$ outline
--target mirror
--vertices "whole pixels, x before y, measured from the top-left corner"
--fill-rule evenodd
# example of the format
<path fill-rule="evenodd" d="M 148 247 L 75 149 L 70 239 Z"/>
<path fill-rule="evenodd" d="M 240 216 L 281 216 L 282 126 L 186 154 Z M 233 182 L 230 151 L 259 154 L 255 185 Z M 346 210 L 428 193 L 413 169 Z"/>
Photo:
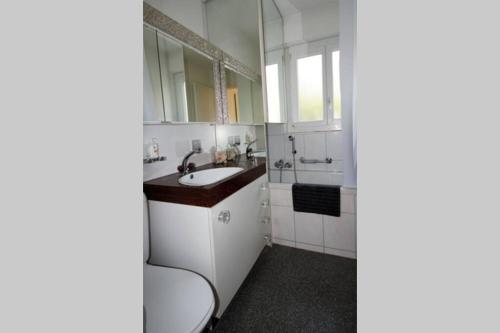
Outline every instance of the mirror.
<path fill-rule="evenodd" d="M 164 115 L 159 66 L 158 51 L 158 46 L 156 36 L 156 31 L 144 25 L 143 34 L 143 104 L 143 121 L 164 121 L 165 119 Z"/>
<path fill-rule="evenodd" d="M 261 67 L 260 56 L 259 27 L 258 8 L 258 0 L 211 0 L 209 1 L 204 1 L 206 14 L 206 25 L 208 40 L 225 52 L 250 68 L 255 72 L 260 74 Z"/>
<path fill-rule="evenodd" d="M 188 48 L 184 48 L 185 78 L 186 76 L 185 90 L 187 97 L 188 118 L 190 122 L 216 122 L 216 105 L 214 83 L 214 72 L 212 60 L 209 59 L 197 52 Z"/>
<path fill-rule="evenodd" d="M 229 120 L 230 123 L 253 123 L 252 98 L 252 81 L 226 67 L 225 69 L 226 87 L 227 108 Z"/>
<path fill-rule="evenodd" d="M 284 61 L 285 57 L 284 47 L 284 24 L 282 15 L 274 0 L 262 0 L 262 13 L 263 21 L 265 65 L 266 84 L 267 94 L 267 101 L 268 122 L 273 123 L 286 122 L 286 108 L 284 74 L 285 65 Z"/>
<path fill-rule="evenodd" d="M 206 23 L 208 40 L 224 52 L 223 62 L 224 66 L 226 96 L 225 107 L 230 124 L 264 124 L 264 114 L 261 78 L 261 60 L 259 34 L 259 2 L 255 0 L 212 0 L 206 2 Z"/>
<path fill-rule="evenodd" d="M 144 122 L 216 122 L 216 107 L 214 83 L 214 67 L 212 59 L 184 45 L 167 35 L 148 26 L 144 25 L 144 63 L 143 106 Z"/>
<path fill-rule="evenodd" d="M 262 87 L 260 79 L 252 80 L 225 66 L 226 95 L 228 116 L 230 124 L 264 124 L 264 117 L 262 105 Z"/>

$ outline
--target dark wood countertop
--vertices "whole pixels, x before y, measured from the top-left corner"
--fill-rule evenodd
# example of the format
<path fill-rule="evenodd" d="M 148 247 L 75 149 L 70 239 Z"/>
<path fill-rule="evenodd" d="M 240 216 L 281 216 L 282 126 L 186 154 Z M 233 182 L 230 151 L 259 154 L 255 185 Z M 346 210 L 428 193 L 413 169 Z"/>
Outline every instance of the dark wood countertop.
<path fill-rule="evenodd" d="M 148 200 L 167 202 L 206 207 L 211 207 L 215 205 L 240 189 L 266 173 L 266 158 L 256 158 L 248 162 L 243 156 L 238 162 L 231 162 L 221 165 L 217 165 L 212 163 L 199 166 L 193 172 L 202 170 L 225 167 L 242 167 L 244 170 L 223 180 L 216 183 L 204 186 L 189 186 L 180 184 L 178 180 L 182 175 L 178 173 L 173 174 L 154 179 L 143 183 L 143 190 Z"/>

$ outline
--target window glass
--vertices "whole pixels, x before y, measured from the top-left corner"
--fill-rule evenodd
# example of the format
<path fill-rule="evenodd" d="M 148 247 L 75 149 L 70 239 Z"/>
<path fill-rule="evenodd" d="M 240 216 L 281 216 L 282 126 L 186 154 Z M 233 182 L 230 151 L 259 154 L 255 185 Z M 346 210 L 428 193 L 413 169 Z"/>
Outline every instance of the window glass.
<path fill-rule="evenodd" d="M 310 57 L 301 58 L 297 60 L 298 112 L 298 121 L 319 121 L 323 120 L 323 70 L 322 55 L 308 56 Z"/>
<path fill-rule="evenodd" d="M 279 78 L 278 71 L 278 64 L 271 65 L 266 65 L 266 75 L 267 97 L 268 122 L 281 122 L 280 103 Z"/>
<path fill-rule="evenodd" d="M 333 89 L 333 105 L 334 119 L 341 119 L 341 101 L 340 78 L 340 72 L 339 55 L 339 51 L 333 51 L 332 54 L 332 67 Z"/>

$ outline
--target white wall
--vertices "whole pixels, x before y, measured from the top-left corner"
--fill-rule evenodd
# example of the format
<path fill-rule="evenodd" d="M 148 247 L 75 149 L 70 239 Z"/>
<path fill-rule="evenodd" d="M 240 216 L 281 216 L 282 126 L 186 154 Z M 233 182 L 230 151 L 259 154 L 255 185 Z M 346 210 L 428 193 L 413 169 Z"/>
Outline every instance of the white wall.
<path fill-rule="evenodd" d="M 211 124 L 181 124 L 177 125 L 160 124 L 156 125 L 143 125 L 143 131 L 144 155 L 147 150 L 147 145 L 151 142 L 152 138 L 157 138 L 159 144 L 160 156 L 166 156 L 167 160 L 143 165 L 143 181 L 149 180 L 177 172 L 177 166 L 181 164 L 183 158 L 192 148 L 191 141 L 197 139 L 201 140 L 203 154 L 195 155 L 189 160 L 199 165 L 212 162 L 213 158 L 211 151 L 216 146 L 215 131 L 215 125 Z"/>
<path fill-rule="evenodd" d="M 205 30 L 204 8 L 201 0 L 145 0 L 146 3 L 154 7 L 162 12 L 166 15 L 180 23 L 194 32 L 205 38 L 208 36 Z"/>
<path fill-rule="evenodd" d="M 206 123 L 208 124 L 167 124 L 143 125 L 143 139 L 144 147 L 143 154 L 146 154 L 147 146 L 153 138 L 158 138 L 160 155 L 167 157 L 167 160 L 143 165 L 143 181 L 149 180 L 177 172 L 177 166 L 181 164 L 183 158 L 188 152 L 192 150 L 192 140 L 198 139 L 201 140 L 203 153 L 192 156 L 189 160 L 197 165 L 201 165 L 213 162 L 214 150 L 216 146 L 226 147 L 227 143 L 227 137 L 232 136 L 239 135 L 241 140 L 240 151 L 244 154 L 246 149 L 245 140 L 245 135 L 248 134 L 254 138 L 256 137 L 256 126 L 252 125 L 218 125 Z"/>
<path fill-rule="evenodd" d="M 307 183 L 338 185 L 343 185 L 344 174 L 343 176 L 344 166 L 342 144 L 343 136 L 341 131 L 294 132 L 290 133 L 286 131 L 286 124 L 267 124 L 267 137 L 269 177 L 271 183 L 280 183 L 280 170 L 274 166 L 275 161 L 282 159 L 293 164 L 292 148 L 291 143 L 288 139 L 289 134 L 295 136 L 295 143 L 297 152 L 295 160 L 296 164 L 298 182 Z M 300 156 L 309 159 L 324 159 L 327 157 L 333 158 L 333 163 L 329 164 L 304 164 L 299 161 Z M 293 168 L 282 170 L 282 183 L 295 183 Z"/>

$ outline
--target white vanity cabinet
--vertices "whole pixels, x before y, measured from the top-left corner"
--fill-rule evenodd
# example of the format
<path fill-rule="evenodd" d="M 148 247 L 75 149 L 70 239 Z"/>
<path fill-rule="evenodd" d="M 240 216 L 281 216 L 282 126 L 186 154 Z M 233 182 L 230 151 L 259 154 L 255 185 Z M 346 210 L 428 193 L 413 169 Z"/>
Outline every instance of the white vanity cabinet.
<path fill-rule="evenodd" d="M 265 245 L 264 236 L 270 233 L 270 224 L 264 223 L 268 212 L 269 192 L 265 185 L 267 181 L 265 174 L 210 208 L 149 200 L 151 252 L 150 263 L 158 265 L 182 268 L 197 272 L 211 282 L 216 291 L 219 306 L 216 316 L 220 317 L 233 297 L 252 267 Z"/>

